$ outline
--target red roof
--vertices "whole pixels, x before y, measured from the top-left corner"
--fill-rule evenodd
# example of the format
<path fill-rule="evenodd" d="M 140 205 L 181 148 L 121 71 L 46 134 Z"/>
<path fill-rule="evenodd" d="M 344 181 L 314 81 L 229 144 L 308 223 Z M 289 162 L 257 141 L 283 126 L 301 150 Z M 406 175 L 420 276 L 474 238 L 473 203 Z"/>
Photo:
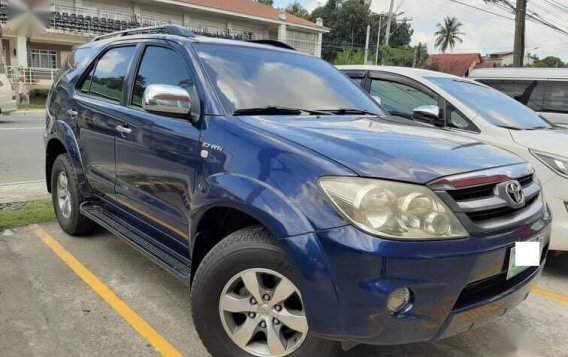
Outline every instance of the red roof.
<path fill-rule="evenodd" d="M 468 53 L 466 54 L 440 54 L 430 55 L 429 57 L 423 66 L 423 68 L 434 68 L 440 71 L 462 77 L 467 75 L 472 67 L 473 68 L 483 60 L 479 53 Z"/>
<path fill-rule="evenodd" d="M 242 14 L 270 19 L 277 20 L 279 15 L 279 9 L 253 1 L 247 0 L 177 0 L 179 2 L 217 9 L 220 10 L 233 12 Z M 294 24 L 312 27 L 316 27 L 316 24 L 308 20 L 287 13 L 287 22 Z"/>
<path fill-rule="evenodd" d="M 497 66 L 495 62 L 481 62 L 475 67 L 476 69 L 485 68 L 496 68 Z"/>

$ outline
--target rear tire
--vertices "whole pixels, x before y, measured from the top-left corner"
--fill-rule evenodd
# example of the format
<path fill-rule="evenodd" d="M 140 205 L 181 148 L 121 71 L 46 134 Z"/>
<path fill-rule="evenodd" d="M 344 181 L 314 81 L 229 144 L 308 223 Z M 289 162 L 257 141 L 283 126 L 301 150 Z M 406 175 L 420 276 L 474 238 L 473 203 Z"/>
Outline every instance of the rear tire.
<path fill-rule="evenodd" d="M 299 286 L 295 277 L 294 269 L 287 256 L 274 237 L 261 227 L 251 227 L 232 233 L 216 245 L 206 256 L 197 270 L 192 289 L 192 315 L 196 329 L 207 350 L 215 357 L 285 356 L 290 357 L 315 356 L 329 357 L 337 355 L 339 348 L 339 343 L 318 338 L 309 329 Z M 231 304 L 239 299 L 239 305 Z"/>
<path fill-rule="evenodd" d="M 71 235 L 85 235 L 92 232 L 96 224 L 81 214 L 79 207 L 84 200 L 80 190 L 77 178 L 75 171 L 67 154 L 63 154 L 57 157 L 53 165 L 51 178 L 52 200 L 57 220 L 61 228 L 67 233 Z"/>

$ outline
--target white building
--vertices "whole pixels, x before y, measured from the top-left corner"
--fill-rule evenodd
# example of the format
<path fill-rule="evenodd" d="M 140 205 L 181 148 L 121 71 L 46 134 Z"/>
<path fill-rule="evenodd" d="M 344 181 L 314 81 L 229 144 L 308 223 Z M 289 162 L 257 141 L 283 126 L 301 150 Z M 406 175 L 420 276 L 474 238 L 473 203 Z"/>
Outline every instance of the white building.
<path fill-rule="evenodd" d="M 15 82 L 23 74 L 31 84 L 39 86 L 48 86 L 62 63 L 73 46 L 90 41 L 95 35 L 134 27 L 167 24 L 177 24 L 187 27 L 195 32 L 215 36 L 248 39 L 272 39 L 287 43 L 301 51 L 317 56 L 321 56 L 322 35 L 329 31 L 320 20 L 316 23 L 285 13 L 280 10 L 249 0 L 66 0 L 46 1 L 1 0 L 0 19 L 2 23 L 2 48 L 1 65 Z"/>
<path fill-rule="evenodd" d="M 493 53 L 487 55 L 483 58 L 484 62 L 495 63 L 496 67 L 508 67 L 513 66 L 514 60 L 513 51 L 507 51 L 505 52 Z M 534 63 L 534 59 L 528 52 L 524 60 L 524 65 L 531 65 Z"/>

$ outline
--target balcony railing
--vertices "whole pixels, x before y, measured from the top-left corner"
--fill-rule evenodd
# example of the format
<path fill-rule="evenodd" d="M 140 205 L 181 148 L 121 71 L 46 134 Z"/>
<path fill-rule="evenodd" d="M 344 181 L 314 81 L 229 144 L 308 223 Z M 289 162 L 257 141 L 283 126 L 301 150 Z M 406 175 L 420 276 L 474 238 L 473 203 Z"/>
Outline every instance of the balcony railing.
<path fill-rule="evenodd" d="M 60 69 L 44 68 L 30 67 L 26 67 L 6 66 L 6 73 L 9 79 L 13 85 L 17 84 L 23 76 L 26 85 L 51 85 L 55 79 Z"/>

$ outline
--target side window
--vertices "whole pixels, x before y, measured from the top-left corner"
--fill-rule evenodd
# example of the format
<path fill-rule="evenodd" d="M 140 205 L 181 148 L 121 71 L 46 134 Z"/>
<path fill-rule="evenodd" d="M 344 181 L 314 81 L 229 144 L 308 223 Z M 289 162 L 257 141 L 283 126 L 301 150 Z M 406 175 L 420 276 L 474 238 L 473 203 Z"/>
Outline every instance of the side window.
<path fill-rule="evenodd" d="M 123 93 L 123 84 L 128 73 L 128 69 L 136 50 L 136 47 L 126 47 L 114 48 L 106 52 L 98 61 L 94 70 L 93 74 L 88 76 L 82 84 L 81 89 L 83 91 L 88 90 L 88 93 L 115 101 L 120 101 Z"/>
<path fill-rule="evenodd" d="M 552 81 L 547 84 L 548 86 L 544 100 L 544 106 L 543 111 L 551 112 L 564 113 L 568 113 L 568 82 L 556 82 Z"/>
<path fill-rule="evenodd" d="M 93 68 L 88 75 L 84 80 L 82 85 L 81 86 L 81 91 L 84 93 L 88 93 L 90 89 L 91 84 L 93 75 L 95 69 Z"/>
<path fill-rule="evenodd" d="M 544 95 L 544 87 L 543 83 L 535 80 L 480 80 L 478 81 L 492 87 L 511 97 L 537 111 L 542 110 L 542 107 Z"/>
<path fill-rule="evenodd" d="M 450 104 L 448 104 L 447 109 L 447 123 L 448 127 L 469 131 L 476 132 L 480 132 L 479 128 L 474 124 L 463 114 L 456 108 Z"/>
<path fill-rule="evenodd" d="M 372 79 L 370 93 L 372 96 L 379 97 L 383 106 L 393 115 L 397 115 L 412 116 L 414 108 L 424 105 L 439 105 L 435 95 L 431 95 L 414 88 L 407 85 L 395 82 Z"/>
<path fill-rule="evenodd" d="M 193 86 L 193 82 L 182 58 L 175 52 L 167 48 L 151 46 L 146 49 L 136 77 L 131 104 L 138 106 L 142 106 L 142 97 L 147 86 L 154 84 L 162 84 L 178 86 L 188 90 Z"/>

